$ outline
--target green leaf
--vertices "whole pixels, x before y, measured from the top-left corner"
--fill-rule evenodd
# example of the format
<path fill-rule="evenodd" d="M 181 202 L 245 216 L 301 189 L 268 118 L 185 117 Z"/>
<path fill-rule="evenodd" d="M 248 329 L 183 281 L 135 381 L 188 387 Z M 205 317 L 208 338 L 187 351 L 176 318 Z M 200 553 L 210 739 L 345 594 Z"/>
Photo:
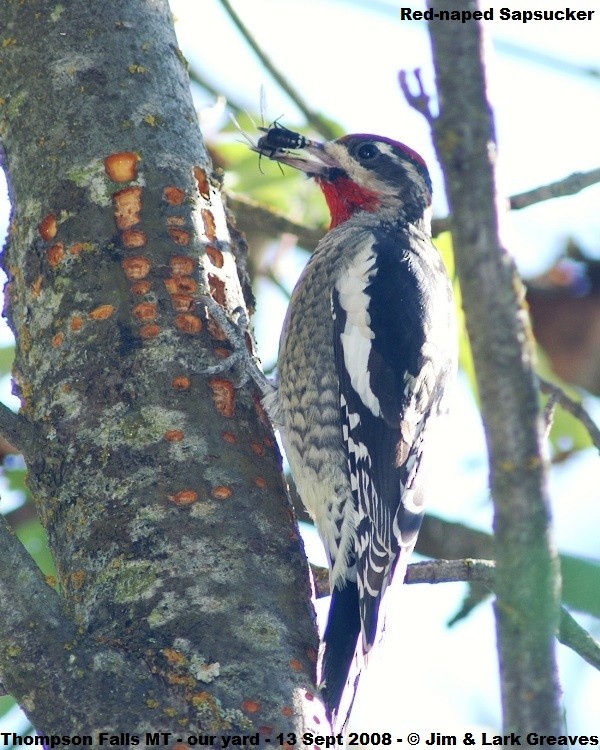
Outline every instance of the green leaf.
<path fill-rule="evenodd" d="M 2 696 L 0 699 L 0 720 L 11 711 L 16 705 L 16 701 L 12 697 L 8 696 Z"/>
<path fill-rule="evenodd" d="M 12 367 L 14 358 L 14 345 L 11 344 L 10 346 L 0 347 L 0 376 L 8 374 L 12 371 Z"/>
<path fill-rule="evenodd" d="M 591 614 L 600 618 L 600 601 L 598 595 L 600 588 L 600 562 L 595 560 L 575 557 L 570 555 L 561 555 L 560 559 L 563 582 L 563 601 L 565 605 L 575 610 Z"/>
<path fill-rule="evenodd" d="M 471 348 L 466 328 L 465 318 L 462 303 L 462 296 L 459 281 L 456 274 L 452 241 L 452 236 L 450 232 L 444 232 L 434 239 L 434 243 L 439 252 L 452 280 L 457 314 L 459 343 L 459 366 L 466 373 L 474 393 L 477 398 L 477 384 Z"/>
<path fill-rule="evenodd" d="M 40 522 L 36 519 L 26 520 L 15 529 L 17 536 L 45 576 L 55 580 L 57 574 L 48 545 L 46 532 Z"/>
<path fill-rule="evenodd" d="M 25 494 L 25 496 L 29 496 L 29 491 L 25 482 L 27 473 L 26 468 L 8 468 L 4 465 L 2 472 L 8 482 L 10 491 L 17 492 L 21 492 Z"/>
<path fill-rule="evenodd" d="M 593 445 L 590 435 L 582 423 L 558 404 L 555 408 L 549 437 L 551 444 L 558 454 L 586 449 Z M 542 349 L 538 345 L 537 350 L 537 371 L 541 377 L 554 383 L 564 390 L 566 394 L 578 402 L 581 398 L 580 393 L 573 387 L 560 380 L 551 368 L 549 361 Z M 541 402 L 544 407 L 549 397 L 541 394 Z"/>

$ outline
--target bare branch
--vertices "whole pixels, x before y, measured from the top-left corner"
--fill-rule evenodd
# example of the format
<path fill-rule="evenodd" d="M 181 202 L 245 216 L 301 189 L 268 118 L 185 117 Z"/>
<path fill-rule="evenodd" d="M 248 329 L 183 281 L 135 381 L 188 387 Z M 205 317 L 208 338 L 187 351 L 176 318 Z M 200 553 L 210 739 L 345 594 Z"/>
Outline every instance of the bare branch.
<path fill-rule="evenodd" d="M 448 582 L 474 582 L 481 583 L 491 591 L 495 590 L 495 563 L 491 560 L 464 559 L 462 560 L 434 560 L 416 563 L 408 566 L 405 580 L 406 584 L 425 583 L 433 584 Z M 570 648 L 596 669 L 600 669 L 600 644 L 582 627 L 578 624 L 565 607 L 561 607 L 558 640 L 564 645 Z"/>
<path fill-rule="evenodd" d="M 31 456 L 36 449 L 40 447 L 40 441 L 35 427 L 31 422 L 21 415 L 14 412 L 4 404 L 0 402 L 0 433 L 11 445 L 25 456 Z"/>
<path fill-rule="evenodd" d="M 482 23 L 460 27 L 436 21 L 429 23 L 440 112 L 433 124 L 434 146 L 443 171 L 451 214 L 456 263 L 476 371 L 490 462 L 490 481 L 494 504 L 495 554 L 497 566 L 497 602 L 495 608 L 505 730 L 517 731 L 536 729 L 559 734 L 562 722 L 554 637 L 559 623 L 559 567 L 548 514 L 547 462 L 543 448 L 542 422 L 527 319 L 520 312 L 519 283 L 514 263 L 499 240 L 495 161 L 490 155 L 495 139 L 493 114 L 488 100 Z M 435 7 L 455 11 L 463 7 L 457 0 L 443 0 Z"/>
<path fill-rule="evenodd" d="M 550 394 L 547 402 L 544 408 L 544 419 L 546 426 L 546 431 L 545 435 L 546 439 L 548 439 L 552 428 L 552 424 L 558 400 L 557 394 Z"/>
<path fill-rule="evenodd" d="M 312 575 L 314 587 L 314 593 L 316 600 L 330 595 L 331 593 L 329 578 L 329 569 L 312 563 L 309 563 Z"/>
<path fill-rule="evenodd" d="M 420 69 L 416 69 L 412 72 L 417 83 L 418 90 L 416 94 L 413 94 L 408 83 L 408 73 L 404 70 L 400 71 L 398 77 L 400 87 L 409 105 L 418 112 L 423 115 L 431 126 L 435 119 L 430 107 L 430 97 L 427 93 L 422 80 Z"/>
<path fill-rule="evenodd" d="M 451 217 L 441 217 L 439 218 L 433 218 L 431 227 L 432 233 L 432 237 L 436 238 L 437 237 L 444 232 L 451 231 Z"/>
<path fill-rule="evenodd" d="M 310 228 L 288 219 L 261 204 L 241 196 L 230 196 L 228 200 L 232 208 L 239 216 L 241 223 L 259 224 L 271 233 L 288 232 L 297 236 L 302 247 L 308 250 L 313 250 L 323 235 L 325 230 Z M 600 182 L 600 168 L 589 172 L 575 173 L 557 181 L 508 198 L 510 209 L 519 210 L 550 199 L 575 194 L 595 184 Z M 411 105 L 432 122 L 430 110 L 423 110 L 429 97 L 423 93 L 423 102 L 420 95 L 414 96 L 402 81 L 406 74 L 402 70 L 399 76 L 403 92 Z M 432 219 L 432 234 L 435 238 L 442 233 L 451 229 L 451 216 Z"/>
<path fill-rule="evenodd" d="M 276 211 L 265 206 L 244 196 L 228 194 L 227 199 L 227 204 L 235 214 L 237 223 L 243 228 L 247 226 L 259 226 L 266 232 L 274 236 L 283 233 L 288 233 L 297 237 L 299 245 L 308 250 L 314 250 L 320 239 L 324 236 L 326 229 L 307 227 L 291 220 Z"/>
<path fill-rule="evenodd" d="M 591 186 L 600 182 L 600 167 L 586 172 L 577 172 L 555 182 L 518 194 L 511 196 L 509 200 L 510 208 L 514 210 L 519 210 L 537 203 L 556 198 L 575 194 Z"/>
<path fill-rule="evenodd" d="M 37 621 L 42 613 L 50 631 L 55 626 L 66 634 L 76 629 L 61 610 L 60 597 L 45 581 L 40 570 L 9 526 L 4 516 L 0 516 L 0 544 L 2 551 L 0 558 L 0 599 L 3 614 L 0 618 L 0 642 L 5 643 L 16 640 L 20 647 L 29 646 L 22 651 L 27 654 L 28 648 L 46 650 L 43 646 L 26 640 L 32 636 L 26 627 L 21 628 L 15 626 L 30 618 L 33 621 Z M 33 636 L 34 641 L 44 634 L 38 633 Z M 4 666 L 1 654 L 0 656 L 0 669 Z"/>
<path fill-rule="evenodd" d="M 559 386 L 540 377 L 539 379 L 541 391 L 551 397 L 548 403 L 558 403 L 568 412 L 581 422 L 587 430 L 596 448 L 600 451 L 600 430 L 592 418 L 580 403 L 568 396 L 564 390 Z"/>
<path fill-rule="evenodd" d="M 492 560 L 467 558 L 458 560 L 429 560 L 408 565 L 404 583 L 409 584 L 434 584 L 456 582 L 480 583 L 493 593 L 495 588 L 496 563 Z M 600 645 L 583 627 L 578 624 L 565 607 L 561 607 L 558 640 L 564 645 L 570 648 L 591 665 L 600 670 Z M 317 598 L 328 596 L 330 592 L 328 578 L 328 570 L 319 566 L 311 565 L 314 578 Z"/>
<path fill-rule="evenodd" d="M 483 583 L 492 591 L 495 571 L 495 564 L 493 560 L 476 559 L 466 558 L 467 559 L 449 560 L 434 559 L 408 564 L 404 584 L 432 584 L 454 582 L 474 582 Z M 315 585 L 316 599 L 331 595 L 328 569 L 312 564 L 310 565 Z"/>
<path fill-rule="evenodd" d="M 467 559 L 456 560 L 432 560 L 414 563 L 408 566 L 404 583 L 410 584 L 425 583 L 433 584 L 447 582 L 476 582 L 483 583 L 492 589 L 495 572 L 495 564 L 493 560 Z"/>
<path fill-rule="evenodd" d="M 564 607 L 561 608 L 560 627 L 558 638 L 560 642 L 572 649 L 587 662 L 591 665 L 600 670 L 600 643 L 591 636 L 570 614 Z"/>
<path fill-rule="evenodd" d="M 264 278 L 268 279 L 275 288 L 277 288 L 288 301 L 291 299 L 291 295 L 290 291 L 276 274 L 272 268 L 268 268 L 264 270 L 259 270 L 258 274 Z"/>
<path fill-rule="evenodd" d="M 283 233 L 289 233 L 296 237 L 300 246 L 309 251 L 313 251 L 326 232 L 325 228 L 305 226 L 286 217 L 277 211 L 266 206 L 245 196 L 229 193 L 227 197 L 227 204 L 235 214 L 237 222 L 242 229 L 249 227 L 259 227 L 268 234 L 273 236 Z M 432 235 L 436 236 L 450 229 L 450 223 L 448 218 L 434 218 L 432 222 Z"/>

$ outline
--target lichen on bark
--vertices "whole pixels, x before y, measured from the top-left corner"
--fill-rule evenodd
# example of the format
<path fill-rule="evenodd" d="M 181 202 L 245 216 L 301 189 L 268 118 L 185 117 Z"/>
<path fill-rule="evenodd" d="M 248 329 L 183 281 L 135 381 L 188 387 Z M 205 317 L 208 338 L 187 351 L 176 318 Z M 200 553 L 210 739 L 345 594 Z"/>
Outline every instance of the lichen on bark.
<path fill-rule="evenodd" d="M 17 340 L 15 377 L 24 415 L 38 434 L 37 448 L 27 455 L 30 485 L 59 573 L 60 602 L 44 593 L 72 624 L 75 651 L 97 676 L 122 688 L 124 705 L 103 701 L 93 680 L 77 680 L 65 665 L 62 690 L 65 706 L 59 711 L 45 699 L 53 675 L 24 660 L 17 674 L 0 658 L 5 686 L 18 698 L 38 693 L 28 706 L 32 720 L 47 731 L 82 733 L 104 728 L 127 730 L 127 698 L 131 701 L 130 720 L 165 731 L 170 726 L 196 731 L 267 726 L 282 732 L 301 728 L 302 716 L 287 711 L 314 682 L 315 630 L 305 561 L 282 479 L 280 458 L 270 425 L 264 422 L 251 384 L 238 389 L 236 374 L 225 369 L 221 377 L 233 390 L 229 411 L 224 413 L 202 368 L 227 356 L 229 346 L 196 298 L 210 290 L 229 311 L 245 303 L 235 259 L 242 250 L 233 244 L 215 178 L 201 137 L 166 1 L 93 4 L 72 1 L 57 12 L 53 2 L 8 3 L 2 13 L 12 42 L 0 49 L 0 69 L 3 81 L 0 127 L 13 207 L 10 236 L 2 263 L 8 275 L 7 314 Z"/>

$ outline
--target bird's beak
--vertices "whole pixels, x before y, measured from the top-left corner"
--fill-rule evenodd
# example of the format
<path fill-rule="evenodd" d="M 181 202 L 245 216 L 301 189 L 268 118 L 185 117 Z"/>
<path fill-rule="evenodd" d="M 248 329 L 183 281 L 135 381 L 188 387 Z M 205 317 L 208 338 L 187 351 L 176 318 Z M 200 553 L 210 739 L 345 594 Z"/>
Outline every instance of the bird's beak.
<path fill-rule="evenodd" d="M 327 143 L 302 138 L 302 146 L 298 148 L 284 148 L 270 139 L 270 131 L 267 131 L 265 136 L 260 138 L 254 150 L 261 155 L 297 169 L 311 176 L 323 176 L 330 175 L 332 169 L 341 169 L 338 161 L 327 152 Z M 275 133 L 279 135 L 280 131 L 276 129 Z"/>

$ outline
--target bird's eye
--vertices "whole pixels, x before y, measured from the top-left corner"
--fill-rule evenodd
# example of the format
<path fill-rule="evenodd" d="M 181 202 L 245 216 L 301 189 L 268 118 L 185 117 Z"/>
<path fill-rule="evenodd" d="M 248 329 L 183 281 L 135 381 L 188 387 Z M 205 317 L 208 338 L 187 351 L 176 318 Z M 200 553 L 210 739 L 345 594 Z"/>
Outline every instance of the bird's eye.
<path fill-rule="evenodd" d="M 362 144 L 357 150 L 356 154 L 359 159 L 363 161 L 368 161 L 373 159 L 380 154 L 379 150 L 375 144 L 371 143 Z"/>

